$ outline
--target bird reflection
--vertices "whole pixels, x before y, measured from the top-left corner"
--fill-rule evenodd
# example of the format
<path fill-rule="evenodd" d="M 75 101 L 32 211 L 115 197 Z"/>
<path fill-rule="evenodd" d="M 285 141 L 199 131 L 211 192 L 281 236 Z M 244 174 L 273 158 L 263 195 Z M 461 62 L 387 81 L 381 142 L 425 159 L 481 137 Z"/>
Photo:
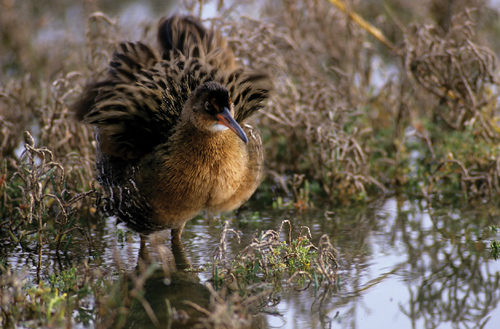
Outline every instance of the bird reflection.
<path fill-rule="evenodd" d="M 181 242 L 172 243 L 171 250 L 156 236 L 152 236 L 150 245 L 145 239 L 141 239 L 137 265 L 135 270 L 138 276 L 154 263 L 161 265 L 145 281 L 142 287 L 142 297 L 133 300 L 122 328 L 155 328 L 159 327 L 182 328 L 188 328 L 200 322 L 200 317 L 205 317 L 206 315 L 190 305 L 186 301 L 197 305 L 204 309 L 209 309 L 211 292 L 201 283 L 198 274 L 194 271 Z M 130 286 L 134 286 L 133 282 Z"/>

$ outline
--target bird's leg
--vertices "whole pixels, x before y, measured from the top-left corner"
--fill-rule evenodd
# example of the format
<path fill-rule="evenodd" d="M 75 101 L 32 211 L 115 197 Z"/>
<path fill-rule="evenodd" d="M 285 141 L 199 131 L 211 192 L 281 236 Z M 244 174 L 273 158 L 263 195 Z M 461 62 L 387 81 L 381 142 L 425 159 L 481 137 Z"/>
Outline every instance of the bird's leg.
<path fill-rule="evenodd" d="M 140 237 L 140 243 L 139 258 L 146 262 L 146 263 L 150 263 L 150 258 L 149 251 L 146 246 L 146 236 L 145 236 L 141 234 Z"/>
<path fill-rule="evenodd" d="M 181 270 L 180 271 L 184 270 L 189 269 L 192 267 L 190 262 L 186 254 L 185 250 L 181 241 L 179 240 L 172 240 L 172 252 L 177 270 Z"/>
<path fill-rule="evenodd" d="M 182 270 L 191 268 L 190 262 L 186 254 L 182 243 L 180 237 L 184 227 L 183 223 L 182 226 L 178 228 L 171 230 L 171 234 L 172 252 L 174 256 L 176 266 L 178 270 Z"/>
<path fill-rule="evenodd" d="M 182 233 L 183 229 L 185 225 L 185 223 L 184 223 L 179 227 L 171 230 L 171 236 L 172 244 L 176 243 L 180 243 L 182 245 L 180 241 L 180 237 Z"/>

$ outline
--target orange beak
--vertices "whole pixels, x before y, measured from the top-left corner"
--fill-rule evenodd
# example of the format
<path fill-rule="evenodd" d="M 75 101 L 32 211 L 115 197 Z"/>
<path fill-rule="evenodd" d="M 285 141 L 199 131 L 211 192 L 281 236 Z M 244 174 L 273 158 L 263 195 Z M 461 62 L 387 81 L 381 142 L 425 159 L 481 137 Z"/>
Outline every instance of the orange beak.
<path fill-rule="evenodd" d="M 244 143 L 248 143 L 248 139 L 245 133 L 242 129 L 241 127 L 235 120 L 232 116 L 228 109 L 229 108 L 224 107 L 223 112 L 217 115 L 218 120 L 219 118 L 219 123 L 227 127 L 233 131 Z"/>

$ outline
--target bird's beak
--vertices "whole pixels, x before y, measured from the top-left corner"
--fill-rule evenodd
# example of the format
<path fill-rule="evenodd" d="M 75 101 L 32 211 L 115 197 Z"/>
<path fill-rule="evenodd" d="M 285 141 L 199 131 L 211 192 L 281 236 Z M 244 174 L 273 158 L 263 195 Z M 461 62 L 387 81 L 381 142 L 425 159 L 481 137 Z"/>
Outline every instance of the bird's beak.
<path fill-rule="evenodd" d="M 224 107 L 223 112 L 217 115 L 217 116 L 219 120 L 218 124 L 219 123 L 227 127 L 233 131 L 244 143 L 248 143 L 248 139 L 245 133 L 242 129 L 241 127 L 235 120 L 229 111 L 228 108 Z"/>

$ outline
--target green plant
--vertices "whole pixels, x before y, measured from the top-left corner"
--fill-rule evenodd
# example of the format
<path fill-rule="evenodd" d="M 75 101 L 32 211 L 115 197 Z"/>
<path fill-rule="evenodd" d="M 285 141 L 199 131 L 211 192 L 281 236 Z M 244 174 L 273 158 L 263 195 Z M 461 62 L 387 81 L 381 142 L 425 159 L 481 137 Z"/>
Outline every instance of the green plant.
<path fill-rule="evenodd" d="M 495 260 L 498 260 L 500 257 L 500 242 L 497 240 L 493 240 L 490 244 L 490 252 L 492 256 Z"/>

